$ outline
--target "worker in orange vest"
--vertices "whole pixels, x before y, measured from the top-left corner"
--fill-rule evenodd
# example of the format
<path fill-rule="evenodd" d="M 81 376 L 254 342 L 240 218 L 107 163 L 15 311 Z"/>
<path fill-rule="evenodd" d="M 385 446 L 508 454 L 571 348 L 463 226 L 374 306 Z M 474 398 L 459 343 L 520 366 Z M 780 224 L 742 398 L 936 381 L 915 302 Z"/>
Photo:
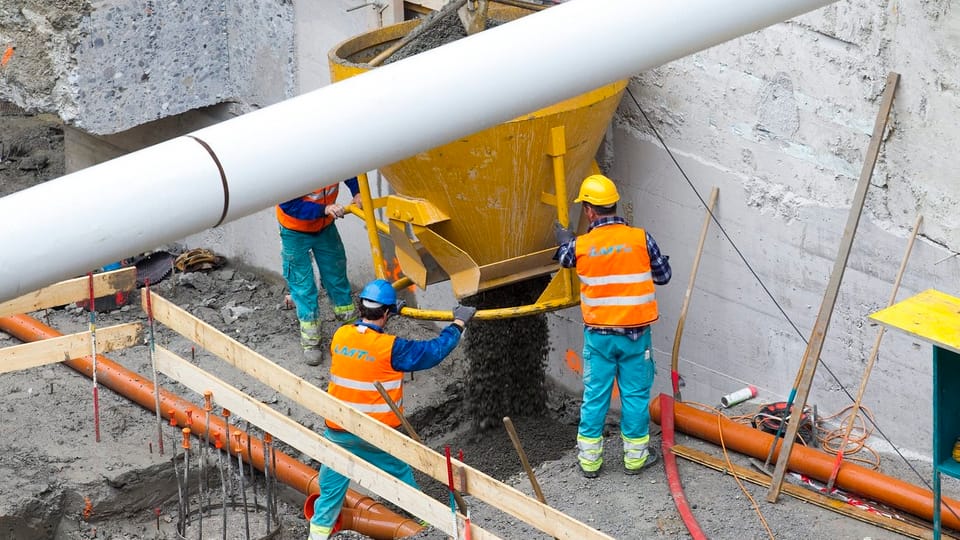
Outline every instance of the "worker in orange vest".
<path fill-rule="evenodd" d="M 597 478 L 603 462 L 603 428 L 611 397 L 614 383 L 618 384 L 622 409 L 620 426 L 624 449 L 624 470 L 627 475 L 637 474 L 657 460 L 655 448 L 649 445 L 649 400 L 655 372 L 651 343 L 650 325 L 659 319 L 654 287 L 668 283 L 672 275 L 668 257 L 662 255 L 653 237 L 643 229 L 630 226 L 616 214 L 619 194 L 614 183 L 604 175 L 590 175 L 582 182 L 576 202 L 580 203 L 590 224 L 587 234 L 577 237 L 569 230 L 558 226 L 556 230 L 559 247 L 557 258 L 562 267 L 575 268 L 580 279 L 580 303 L 584 321 L 583 372 L 584 389 L 577 440 L 579 465 L 586 478 Z"/>
<path fill-rule="evenodd" d="M 336 219 L 344 217 L 345 208 L 337 203 L 339 192 L 339 182 L 297 198 L 282 203 L 275 208 L 279 224 L 282 249 L 282 270 L 293 302 L 296 307 L 304 359 L 307 364 L 313 366 L 320 365 L 323 355 L 318 299 L 318 289 L 314 274 L 313 260 L 319 270 L 320 280 L 333 305 L 335 319 L 344 322 L 356 320 L 356 312 L 347 275 L 347 264 L 344 246 L 337 228 L 333 224 Z M 361 206 L 358 179 L 354 177 L 344 181 L 353 196 L 352 203 Z"/>
<path fill-rule="evenodd" d="M 379 279 L 366 285 L 359 295 L 361 321 L 340 327 L 334 335 L 331 344 L 332 355 L 328 393 L 349 405 L 394 428 L 401 426 L 401 420 L 379 393 L 374 383 L 379 381 L 393 402 L 403 411 L 403 373 L 428 369 L 437 365 L 450 354 L 458 343 L 466 325 L 476 312 L 476 308 L 459 305 L 453 309 L 454 322 L 445 327 L 436 338 L 429 340 L 409 340 L 385 333 L 384 328 L 388 318 L 399 313 L 400 308 L 395 290 L 387 280 Z M 326 540 L 331 534 L 351 480 L 324 464 L 319 475 L 320 494 L 315 502 L 308 540 Z M 419 489 L 409 465 L 352 434 L 330 420 L 326 420 L 324 437 L 407 484 Z"/>

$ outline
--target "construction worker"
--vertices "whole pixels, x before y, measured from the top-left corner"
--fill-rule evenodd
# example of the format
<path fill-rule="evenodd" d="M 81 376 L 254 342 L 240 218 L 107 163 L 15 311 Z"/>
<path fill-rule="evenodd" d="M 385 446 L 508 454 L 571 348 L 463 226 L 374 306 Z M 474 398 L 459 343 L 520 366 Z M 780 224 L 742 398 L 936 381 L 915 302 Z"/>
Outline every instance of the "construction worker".
<path fill-rule="evenodd" d="M 279 224 L 282 249 L 282 270 L 293 302 L 296 307 L 300 328 L 301 343 L 305 362 L 311 366 L 319 365 L 323 357 L 317 287 L 312 260 L 316 262 L 321 283 L 332 303 L 336 320 L 349 323 L 357 317 L 347 273 L 345 249 L 338 231 L 333 224 L 335 219 L 344 217 L 344 207 L 336 203 L 339 193 L 339 182 L 286 202 L 276 206 L 276 213 Z M 353 196 L 352 204 L 361 205 L 358 180 L 354 177 L 344 181 Z"/>
<path fill-rule="evenodd" d="M 580 279 L 580 303 L 584 321 L 583 374 L 584 391 L 577 437 L 578 459 L 583 476 L 597 478 L 603 462 L 603 429 L 615 380 L 618 385 L 622 407 L 620 427 L 624 448 L 625 474 L 635 475 L 658 460 L 655 448 L 649 445 L 649 402 L 655 371 L 652 354 L 650 325 L 659 318 L 653 286 L 667 284 L 672 276 L 667 257 L 662 255 L 653 237 L 643 229 L 630 226 L 616 214 L 619 195 L 615 185 L 608 177 L 598 174 L 589 176 L 582 182 L 576 202 L 582 203 L 582 209 L 590 224 L 586 234 L 576 238 L 570 230 L 557 226 L 558 260 L 562 267 L 575 268 Z"/>
<path fill-rule="evenodd" d="M 335 332 L 331 344 L 332 355 L 328 393 L 391 427 L 398 428 L 402 422 L 376 389 L 375 382 L 380 382 L 392 400 L 402 411 L 403 393 L 403 373 L 428 369 L 435 366 L 448 356 L 459 342 L 465 326 L 476 312 L 476 308 L 458 305 L 453 310 L 454 322 L 445 327 L 436 338 L 429 340 L 409 340 L 384 333 L 384 327 L 388 319 L 399 312 L 397 295 L 390 283 L 381 278 L 366 285 L 359 295 L 361 321 L 351 325 L 344 325 Z M 314 514 L 310 521 L 309 540 L 326 540 L 331 533 L 351 480 L 323 464 L 319 476 L 320 494 L 314 505 Z M 407 484 L 419 489 L 409 465 L 352 434 L 327 419 L 324 437 Z"/>

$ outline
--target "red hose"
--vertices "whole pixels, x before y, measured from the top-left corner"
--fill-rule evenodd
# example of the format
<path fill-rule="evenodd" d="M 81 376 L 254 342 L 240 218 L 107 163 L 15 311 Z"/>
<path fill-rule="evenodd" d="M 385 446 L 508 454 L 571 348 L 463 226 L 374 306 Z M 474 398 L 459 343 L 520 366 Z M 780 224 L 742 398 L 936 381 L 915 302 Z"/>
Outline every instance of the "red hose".
<path fill-rule="evenodd" d="M 694 540 L 706 540 L 707 538 L 693 514 L 685 495 L 679 475 L 676 458 L 671 449 L 674 445 L 674 399 L 662 393 L 661 398 L 663 411 L 661 424 L 662 428 L 661 439 L 662 454 L 670 491 L 676 507 L 684 523 Z"/>

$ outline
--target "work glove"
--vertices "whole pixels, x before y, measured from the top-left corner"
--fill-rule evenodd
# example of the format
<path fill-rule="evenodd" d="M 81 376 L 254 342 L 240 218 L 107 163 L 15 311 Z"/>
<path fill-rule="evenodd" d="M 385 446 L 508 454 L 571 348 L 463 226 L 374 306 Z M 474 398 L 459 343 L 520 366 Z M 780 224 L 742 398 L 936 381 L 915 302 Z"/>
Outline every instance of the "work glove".
<path fill-rule="evenodd" d="M 575 239 L 574 233 L 569 229 L 561 226 L 559 222 L 554 222 L 554 229 L 555 235 L 558 245 L 562 245 L 567 243 Z"/>
<path fill-rule="evenodd" d="M 469 322 L 477 311 L 477 308 L 469 306 L 457 305 L 453 310 L 453 315 L 454 319 L 459 319 L 465 324 Z"/>

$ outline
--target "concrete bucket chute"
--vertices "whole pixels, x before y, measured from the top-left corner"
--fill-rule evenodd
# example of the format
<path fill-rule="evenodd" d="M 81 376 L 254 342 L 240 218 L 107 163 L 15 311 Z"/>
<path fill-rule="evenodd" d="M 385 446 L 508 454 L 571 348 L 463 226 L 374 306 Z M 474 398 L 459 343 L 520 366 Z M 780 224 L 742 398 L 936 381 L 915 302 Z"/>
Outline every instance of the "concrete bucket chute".
<path fill-rule="evenodd" d="M 570 270 L 561 270 L 553 259 L 556 247 L 553 228 L 556 221 L 569 226 L 570 204 L 582 178 L 597 171 L 594 158 L 605 131 L 617 107 L 627 81 L 621 80 L 380 168 L 392 192 L 365 205 L 365 211 L 354 211 L 368 221 L 376 271 L 384 271 L 372 226 L 391 237 L 402 274 L 419 287 L 449 279 L 455 297 L 469 297 L 479 292 L 549 274 L 556 274 L 535 304 L 480 312 L 479 318 L 499 318 L 525 315 L 569 307 L 579 302 L 575 274 Z M 331 50 L 329 58 L 334 82 L 374 69 L 367 62 L 415 29 L 419 21 L 408 21 L 349 38 Z M 490 3 L 488 17 L 492 21 L 508 21 L 532 12 Z M 444 318 L 442 313 L 405 308 L 404 315 L 425 318 Z M 374 220 L 374 211 L 383 207 L 383 220 Z"/>

